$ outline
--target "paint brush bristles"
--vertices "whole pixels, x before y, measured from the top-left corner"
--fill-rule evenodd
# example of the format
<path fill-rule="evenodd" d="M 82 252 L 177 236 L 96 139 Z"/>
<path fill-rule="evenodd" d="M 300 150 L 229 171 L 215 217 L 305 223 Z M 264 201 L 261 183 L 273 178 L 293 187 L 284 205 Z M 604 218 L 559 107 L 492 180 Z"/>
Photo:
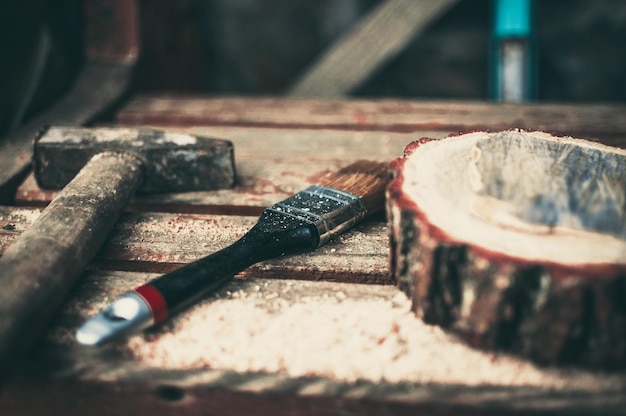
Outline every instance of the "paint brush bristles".
<path fill-rule="evenodd" d="M 352 227 L 368 215 L 383 209 L 388 173 L 386 164 L 361 160 L 323 177 L 319 185 L 314 185 L 266 209 L 261 215 L 256 225 L 240 239 L 228 247 L 151 281 L 127 293 L 97 315 L 86 322 L 77 332 L 77 339 L 81 344 L 96 345 L 108 340 L 161 322 L 177 310 L 184 308 L 231 279 L 237 273 L 257 262 L 286 255 L 311 251 L 324 244 L 335 236 Z"/>
<path fill-rule="evenodd" d="M 368 216 L 383 209 L 385 200 L 385 189 L 389 180 L 388 164 L 386 163 L 364 160 L 358 160 L 352 164 L 330 173 L 324 176 L 320 181 L 319 185 L 343 191 L 362 198 L 367 211 Z"/>

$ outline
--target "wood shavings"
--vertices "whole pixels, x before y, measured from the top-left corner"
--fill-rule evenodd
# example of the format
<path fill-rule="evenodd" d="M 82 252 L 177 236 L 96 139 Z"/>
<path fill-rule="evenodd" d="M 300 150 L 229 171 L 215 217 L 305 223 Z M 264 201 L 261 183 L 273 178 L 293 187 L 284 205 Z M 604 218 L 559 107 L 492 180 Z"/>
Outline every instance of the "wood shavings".
<path fill-rule="evenodd" d="M 133 336 L 128 343 L 128 347 L 137 360 L 146 366 L 170 369 L 212 368 L 246 372 L 282 373 L 293 377 L 314 376 L 346 381 L 367 380 L 372 381 L 464 384 L 469 385 L 538 386 L 554 389 L 567 388 L 600 388 L 624 384 L 623 378 L 599 375 L 582 371 L 542 369 L 526 361 L 503 354 L 487 353 L 472 349 L 438 327 L 426 325 L 410 312 L 410 302 L 395 287 L 292 281 L 258 281 L 251 279 L 234 282 L 218 294 L 177 318 L 164 328 L 147 336 Z"/>

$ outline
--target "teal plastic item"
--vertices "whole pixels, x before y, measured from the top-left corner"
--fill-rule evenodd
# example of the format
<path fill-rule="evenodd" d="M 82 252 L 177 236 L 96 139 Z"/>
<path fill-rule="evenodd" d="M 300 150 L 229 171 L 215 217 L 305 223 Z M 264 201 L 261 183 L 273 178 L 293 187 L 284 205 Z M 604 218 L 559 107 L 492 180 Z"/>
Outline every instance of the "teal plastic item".
<path fill-rule="evenodd" d="M 522 38 L 530 36 L 531 30 L 531 0 L 495 0 L 495 12 L 494 36 L 497 38 L 522 37 Z"/>

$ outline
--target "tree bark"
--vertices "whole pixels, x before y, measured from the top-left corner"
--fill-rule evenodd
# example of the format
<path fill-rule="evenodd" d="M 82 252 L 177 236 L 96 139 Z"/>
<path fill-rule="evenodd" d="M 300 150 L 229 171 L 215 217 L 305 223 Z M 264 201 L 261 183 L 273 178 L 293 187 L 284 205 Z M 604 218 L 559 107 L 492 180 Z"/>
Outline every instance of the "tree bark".
<path fill-rule="evenodd" d="M 574 364 L 602 368 L 624 367 L 626 360 L 626 197 L 626 151 L 591 142 L 530 131 L 510 130 L 497 133 L 477 132 L 452 136 L 441 140 L 421 139 L 407 146 L 404 157 L 392 162 L 394 177 L 388 190 L 388 216 L 391 248 L 390 271 L 400 288 L 412 299 L 414 312 L 426 322 L 440 325 L 460 335 L 471 344 L 482 348 L 512 351 L 542 364 Z"/>

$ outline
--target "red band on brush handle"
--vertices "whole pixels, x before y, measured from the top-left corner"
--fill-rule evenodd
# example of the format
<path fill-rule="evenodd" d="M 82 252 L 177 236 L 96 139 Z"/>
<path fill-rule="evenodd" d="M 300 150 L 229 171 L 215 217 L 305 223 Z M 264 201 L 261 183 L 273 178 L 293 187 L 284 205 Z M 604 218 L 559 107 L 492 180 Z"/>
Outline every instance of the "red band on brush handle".
<path fill-rule="evenodd" d="M 168 306 L 163 296 L 158 289 L 149 284 L 145 284 L 136 288 L 134 291 L 146 301 L 152 312 L 154 324 L 160 323 L 166 319 L 168 315 Z"/>

